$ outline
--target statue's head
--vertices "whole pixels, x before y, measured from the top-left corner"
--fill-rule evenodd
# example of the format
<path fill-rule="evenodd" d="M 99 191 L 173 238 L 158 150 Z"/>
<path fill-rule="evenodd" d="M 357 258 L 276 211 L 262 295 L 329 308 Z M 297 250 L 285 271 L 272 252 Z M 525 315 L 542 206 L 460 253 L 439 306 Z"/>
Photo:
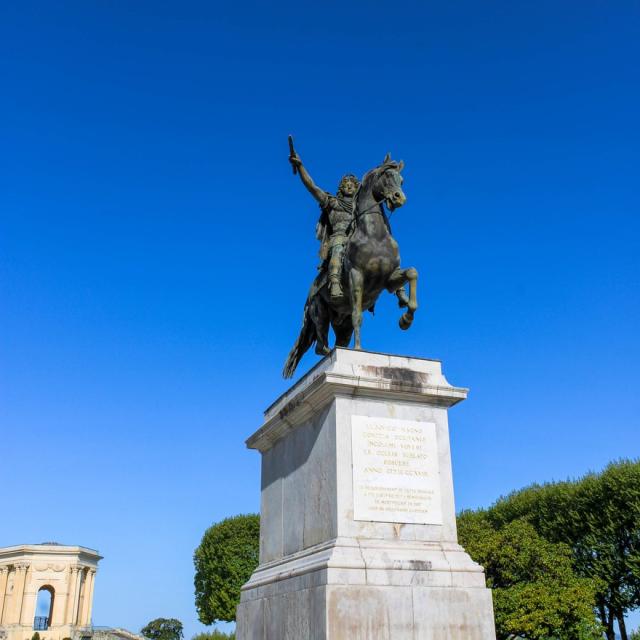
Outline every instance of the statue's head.
<path fill-rule="evenodd" d="M 342 178 L 339 184 L 338 188 L 338 192 L 345 196 L 350 197 L 354 196 L 357 191 L 360 184 L 358 179 L 355 175 L 351 174 L 345 174 Z"/>

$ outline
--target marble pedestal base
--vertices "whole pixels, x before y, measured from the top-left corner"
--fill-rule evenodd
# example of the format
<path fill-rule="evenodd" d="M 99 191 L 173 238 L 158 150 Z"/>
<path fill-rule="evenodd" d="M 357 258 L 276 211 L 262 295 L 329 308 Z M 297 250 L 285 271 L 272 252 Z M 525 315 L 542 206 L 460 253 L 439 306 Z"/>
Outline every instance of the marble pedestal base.
<path fill-rule="evenodd" d="M 237 640 L 495 640 L 491 592 L 486 588 L 483 570 L 457 543 L 447 415 L 448 407 L 466 398 L 466 390 L 450 386 L 442 374 L 440 362 L 339 349 L 323 360 L 265 412 L 265 424 L 246 443 L 262 452 L 262 486 L 260 564 L 243 590 L 237 614 Z"/>

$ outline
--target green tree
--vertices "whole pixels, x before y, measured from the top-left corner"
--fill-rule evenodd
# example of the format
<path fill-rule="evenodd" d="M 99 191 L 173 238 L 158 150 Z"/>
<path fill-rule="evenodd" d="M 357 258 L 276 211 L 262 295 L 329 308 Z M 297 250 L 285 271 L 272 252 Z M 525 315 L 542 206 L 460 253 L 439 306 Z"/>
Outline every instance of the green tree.
<path fill-rule="evenodd" d="M 622 461 L 609 465 L 602 473 L 589 475 L 581 483 L 581 512 L 585 519 L 584 535 L 574 542 L 577 565 L 584 574 L 597 576 L 605 586 L 598 595 L 598 609 L 603 622 L 611 630 L 613 618 L 617 621 L 622 640 L 628 639 L 624 618 L 627 613 L 640 606 L 640 462 Z"/>
<path fill-rule="evenodd" d="M 145 627 L 141 629 L 141 634 L 145 637 L 151 640 L 182 640 L 183 636 L 183 625 L 178 619 L 172 619 L 159 618 L 151 621 Z"/>
<path fill-rule="evenodd" d="M 214 525 L 207 530 L 194 554 L 195 576 L 194 580 L 196 607 L 199 619 L 203 624 L 210 625 L 217 621 L 235 621 L 236 609 L 240 599 L 240 588 L 247 581 L 258 564 L 259 556 L 259 516 L 255 514 L 234 516 Z"/>
<path fill-rule="evenodd" d="M 551 638 L 558 640 L 580 640 L 599 637 L 594 612 L 595 589 L 592 581 L 577 576 L 573 571 L 570 547 L 560 543 L 551 543 L 539 536 L 532 525 L 524 520 L 515 520 L 498 529 L 493 527 L 486 511 L 461 513 L 458 519 L 460 541 L 473 558 L 484 566 L 487 578 L 487 585 L 492 588 L 497 635 L 499 639 L 519 637 L 535 640 Z"/>
<path fill-rule="evenodd" d="M 571 547 L 575 570 L 582 576 L 592 578 L 598 586 L 596 597 L 596 610 L 605 630 L 608 640 L 615 640 L 614 623 L 617 622 L 622 640 L 628 640 L 624 619 L 626 613 L 640 606 L 640 461 L 623 460 L 610 464 L 603 472 L 589 474 L 578 480 L 528 487 L 499 500 L 486 514 L 496 529 L 516 519 L 524 518 L 532 524 L 540 535 L 553 542 L 563 542 Z"/>
<path fill-rule="evenodd" d="M 223 632 L 216 629 L 209 632 L 202 632 L 197 634 L 193 636 L 192 640 L 235 640 L 236 637 L 234 632 L 230 632 L 229 634 Z"/>

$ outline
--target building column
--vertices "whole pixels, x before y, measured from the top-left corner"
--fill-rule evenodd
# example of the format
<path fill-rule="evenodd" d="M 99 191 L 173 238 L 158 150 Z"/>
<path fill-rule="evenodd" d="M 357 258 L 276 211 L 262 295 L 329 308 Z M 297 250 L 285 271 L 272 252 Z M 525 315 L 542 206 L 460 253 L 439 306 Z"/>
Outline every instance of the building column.
<path fill-rule="evenodd" d="M 91 578 L 91 585 L 89 597 L 88 618 L 88 624 L 91 625 L 92 623 L 92 617 L 93 601 L 94 595 L 95 577 L 98 569 L 92 569 L 91 572 L 92 577 Z"/>
<path fill-rule="evenodd" d="M 69 578 L 67 596 L 65 604 L 64 624 L 73 624 L 73 613 L 75 609 L 75 601 L 76 585 L 79 567 L 75 566 L 71 566 L 69 569 Z"/>
<path fill-rule="evenodd" d="M 89 626 L 91 623 L 91 608 L 93 592 L 93 584 L 96 571 L 93 569 L 87 569 L 83 600 L 83 611 L 81 619 L 83 626 Z"/>
<path fill-rule="evenodd" d="M 84 568 L 79 566 L 77 569 L 77 578 L 75 588 L 74 604 L 71 625 L 80 625 L 80 601 L 81 591 L 83 586 Z"/>
<path fill-rule="evenodd" d="M 22 605 L 19 623 L 23 626 L 32 627 L 36 610 L 36 604 L 38 592 L 33 592 L 33 570 L 27 567 L 22 600 Z"/>
<path fill-rule="evenodd" d="M 80 604 L 78 614 L 78 626 L 86 626 L 85 619 L 87 604 L 87 599 L 89 583 L 89 572 L 87 568 L 83 572 L 83 578 L 82 582 Z"/>
<path fill-rule="evenodd" d="M 23 603 L 27 570 L 29 565 L 25 563 L 15 563 L 16 581 L 14 589 L 14 603 L 13 610 L 10 622 L 20 623 Z"/>
<path fill-rule="evenodd" d="M 9 568 L 8 566 L 2 566 L 0 569 L 0 625 L 3 621 L 4 608 L 6 596 L 6 588 L 8 580 Z"/>

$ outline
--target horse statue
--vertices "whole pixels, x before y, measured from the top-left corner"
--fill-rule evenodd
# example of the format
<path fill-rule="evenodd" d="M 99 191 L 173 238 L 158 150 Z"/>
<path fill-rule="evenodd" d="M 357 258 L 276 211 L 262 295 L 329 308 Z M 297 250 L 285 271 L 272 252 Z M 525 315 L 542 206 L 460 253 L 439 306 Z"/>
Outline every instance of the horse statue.
<path fill-rule="evenodd" d="M 328 336 L 330 325 L 335 333 L 335 346 L 348 347 L 354 335 L 354 349 L 361 350 L 361 329 L 363 310 L 372 311 L 380 294 L 384 289 L 397 295 L 400 307 L 406 309 L 399 321 L 400 328 L 406 330 L 411 326 L 417 307 L 417 270 L 413 267 L 401 269 L 398 244 L 392 236 L 388 217 L 384 205 L 392 212 L 407 202 L 402 189 L 402 177 L 403 161 L 395 162 L 388 153 L 382 164 L 366 173 L 355 195 L 354 215 L 348 240 L 344 250 L 340 275 L 340 282 L 343 294 L 340 298 L 330 295 L 326 263 L 313 282 L 304 307 L 302 329 L 284 365 L 283 375 L 286 379 L 292 377 L 299 362 L 306 351 L 315 343 L 315 352 L 320 355 L 329 355 Z M 408 281 L 409 287 L 408 297 L 404 287 Z"/>

